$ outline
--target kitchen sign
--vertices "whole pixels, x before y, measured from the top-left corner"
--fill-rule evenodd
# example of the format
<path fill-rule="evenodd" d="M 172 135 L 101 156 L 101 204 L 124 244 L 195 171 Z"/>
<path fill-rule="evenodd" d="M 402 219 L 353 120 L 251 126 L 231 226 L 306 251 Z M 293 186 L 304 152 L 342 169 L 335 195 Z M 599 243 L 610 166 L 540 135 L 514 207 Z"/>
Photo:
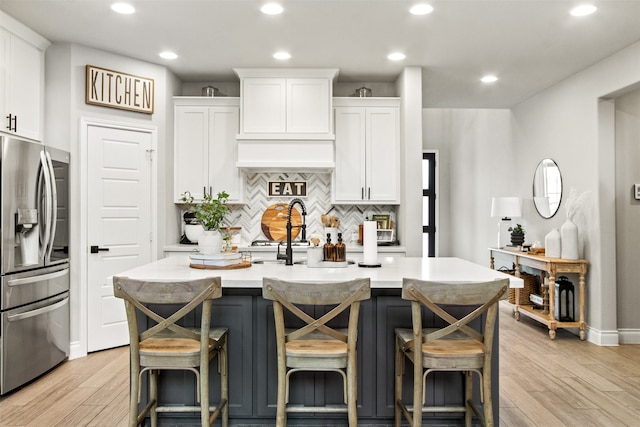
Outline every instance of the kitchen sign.
<path fill-rule="evenodd" d="M 154 110 L 154 80 L 142 77 L 101 68 L 89 65 L 86 65 L 86 81 L 85 100 L 87 104 L 98 105 L 112 108 L 121 109 L 149 114 L 153 114 Z"/>
<path fill-rule="evenodd" d="M 271 197 L 283 196 L 292 197 L 307 197 L 307 182 L 305 181 L 296 182 L 282 181 L 269 181 L 268 184 L 268 195 Z"/>

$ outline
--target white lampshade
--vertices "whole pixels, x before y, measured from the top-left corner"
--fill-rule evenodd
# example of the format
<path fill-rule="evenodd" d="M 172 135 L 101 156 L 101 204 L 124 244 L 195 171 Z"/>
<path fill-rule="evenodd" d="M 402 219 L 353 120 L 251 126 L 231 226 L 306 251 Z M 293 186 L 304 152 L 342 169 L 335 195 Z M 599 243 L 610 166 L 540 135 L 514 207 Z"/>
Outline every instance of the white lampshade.
<path fill-rule="evenodd" d="M 520 198 L 516 197 L 492 197 L 491 216 L 494 217 L 507 218 L 516 217 L 521 217 L 521 203 Z"/>

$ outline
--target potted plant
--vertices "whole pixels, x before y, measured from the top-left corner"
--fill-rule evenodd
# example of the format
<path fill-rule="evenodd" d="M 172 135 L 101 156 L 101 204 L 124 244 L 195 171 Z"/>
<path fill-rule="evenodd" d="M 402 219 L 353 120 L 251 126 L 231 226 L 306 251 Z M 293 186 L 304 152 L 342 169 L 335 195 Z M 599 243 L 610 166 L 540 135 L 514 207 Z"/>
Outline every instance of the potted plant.
<path fill-rule="evenodd" d="M 524 242 L 525 238 L 525 234 L 524 227 L 520 224 L 516 224 L 516 226 L 514 227 L 509 227 L 508 229 L 511 233 L 511 242 L 512 246 L 521 246 Z"/>
<path fill-rule="evenodd" d="M 220 231 L 224 221 L 225 216 L 229 209 L 227 204 L 229 195 L 224 191 L 218 193 L 216 199 L 210 194 L 205 194 L 202 201 L 198 203 L 194 203 L 194 199 L 191 192 L 187 191 L 182 194 L 181 200 L 195 213 L 195 220 L 201 224 L 204 230 L 203 235 L 199 237 L 198 242 L 199 251 L 203 254 L 213 254 L 220 253 L 222 248 L 222 238 Z"/>

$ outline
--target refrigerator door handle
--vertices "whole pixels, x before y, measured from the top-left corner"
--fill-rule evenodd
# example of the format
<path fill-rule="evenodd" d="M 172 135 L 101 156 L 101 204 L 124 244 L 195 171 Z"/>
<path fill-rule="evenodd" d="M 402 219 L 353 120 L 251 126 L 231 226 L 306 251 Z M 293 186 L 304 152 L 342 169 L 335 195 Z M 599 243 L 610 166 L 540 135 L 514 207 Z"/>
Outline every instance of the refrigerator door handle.
<path fill-rule="evenodd" d="M 61 277 L 69 274 L 69 268 L 65 268 L 65 269 L 51 273 L 35 276 L 31 276 L 23 278 L 8 280 L 7 283 L 9 287 L 23 285 L 32 283 L 40 281 L 49 280 Z"/>
<path fill-rule="evenodd" d="M 49 171 L 50 175 L 50 186 L 52 205 L 51 203 L 50 220 L 50 237 L 48 243 L 48 249 L 46 252 L 46 256 L 45 261 L 50 261 L 51 255 L 53 249 L 56 232 L 58 203 L 57 202 L 57 192 L 56 185 L 55 174 L 50 154 L 49 152 L 46 152 L 46 157 Z"/>
<path fill-rule="evenodd" d="M 40 153 L 41 166 L 42 168 L 41 173 L 44 178 L 44 193 L 45 203 L 43 219 L 44 230 L 41 234 L 42 252 L 41 256 L 45 261 L 48 249 L 49 241 L 51 237 L 51 223 L 50 223 L 52 204 L 51 181 L 51 174 L 50 174 L 47 160 L 44 149 Z M 40 183 L 39 186 L 41 188 Z"/>
<path fill-rule="evenodd" d="M 64 299 L 57 302 L 51 305 L 40 308 L 26 312 L 8 316 L 7 319 L 10 323 L 11 322 L 22 320 L 28 318 L 34 317 L 48 312 L 53 311 L 63 306 L 68 303 L 70 297 L 65 297 Z"/>

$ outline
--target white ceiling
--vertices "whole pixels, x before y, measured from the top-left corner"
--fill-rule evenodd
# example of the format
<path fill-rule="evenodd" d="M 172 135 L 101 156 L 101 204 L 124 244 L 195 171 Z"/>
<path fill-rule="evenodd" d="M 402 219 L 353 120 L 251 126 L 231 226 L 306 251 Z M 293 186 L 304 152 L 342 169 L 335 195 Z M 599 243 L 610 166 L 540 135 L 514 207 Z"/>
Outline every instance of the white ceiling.
<path fill-rule="evenodd" d="M 183 81 L 235 81 L 232 68 L 269 67 L 335 67 L 340 69 L 339 81 L 359 83 L 393 81 L 405 65 L 423 67 L 423 107 L 501 108 L 509 107 L 604 58 L 640 40 L 640 0 L 587 0 L 599 6 L 595 15 L 579 18 L 571 17 L 567 11 L 577 3 L 571 0 L 425 0 L 435 7 L 433 13 L 423 16 L 409 15 L 408 8 L 417 1 L 393 0 L 278 0 L 286 8 L 282 15 L 268 16 L 260 13 L 261 0 L 128 0 L 138 11 L 133 15 L 117 15 L 110 10 L 111 0 L 0 0 L 1 9 L 53 42 L 73 42 L 166 66 Z M 396 50 L 405 52 L 407 58 L 398 64 L 387 60 L 385 55 Z M 478 78 L 487 73 L 494 73 L 501 79 L 492 85 L 482 85 Z M 288 50 L 293 57 L 284 63 L 270 56 L 277 50 Z M 173 50 L 180 56 L 177 60 L 169 61 L 157 57 L 161 50 Z"/>

